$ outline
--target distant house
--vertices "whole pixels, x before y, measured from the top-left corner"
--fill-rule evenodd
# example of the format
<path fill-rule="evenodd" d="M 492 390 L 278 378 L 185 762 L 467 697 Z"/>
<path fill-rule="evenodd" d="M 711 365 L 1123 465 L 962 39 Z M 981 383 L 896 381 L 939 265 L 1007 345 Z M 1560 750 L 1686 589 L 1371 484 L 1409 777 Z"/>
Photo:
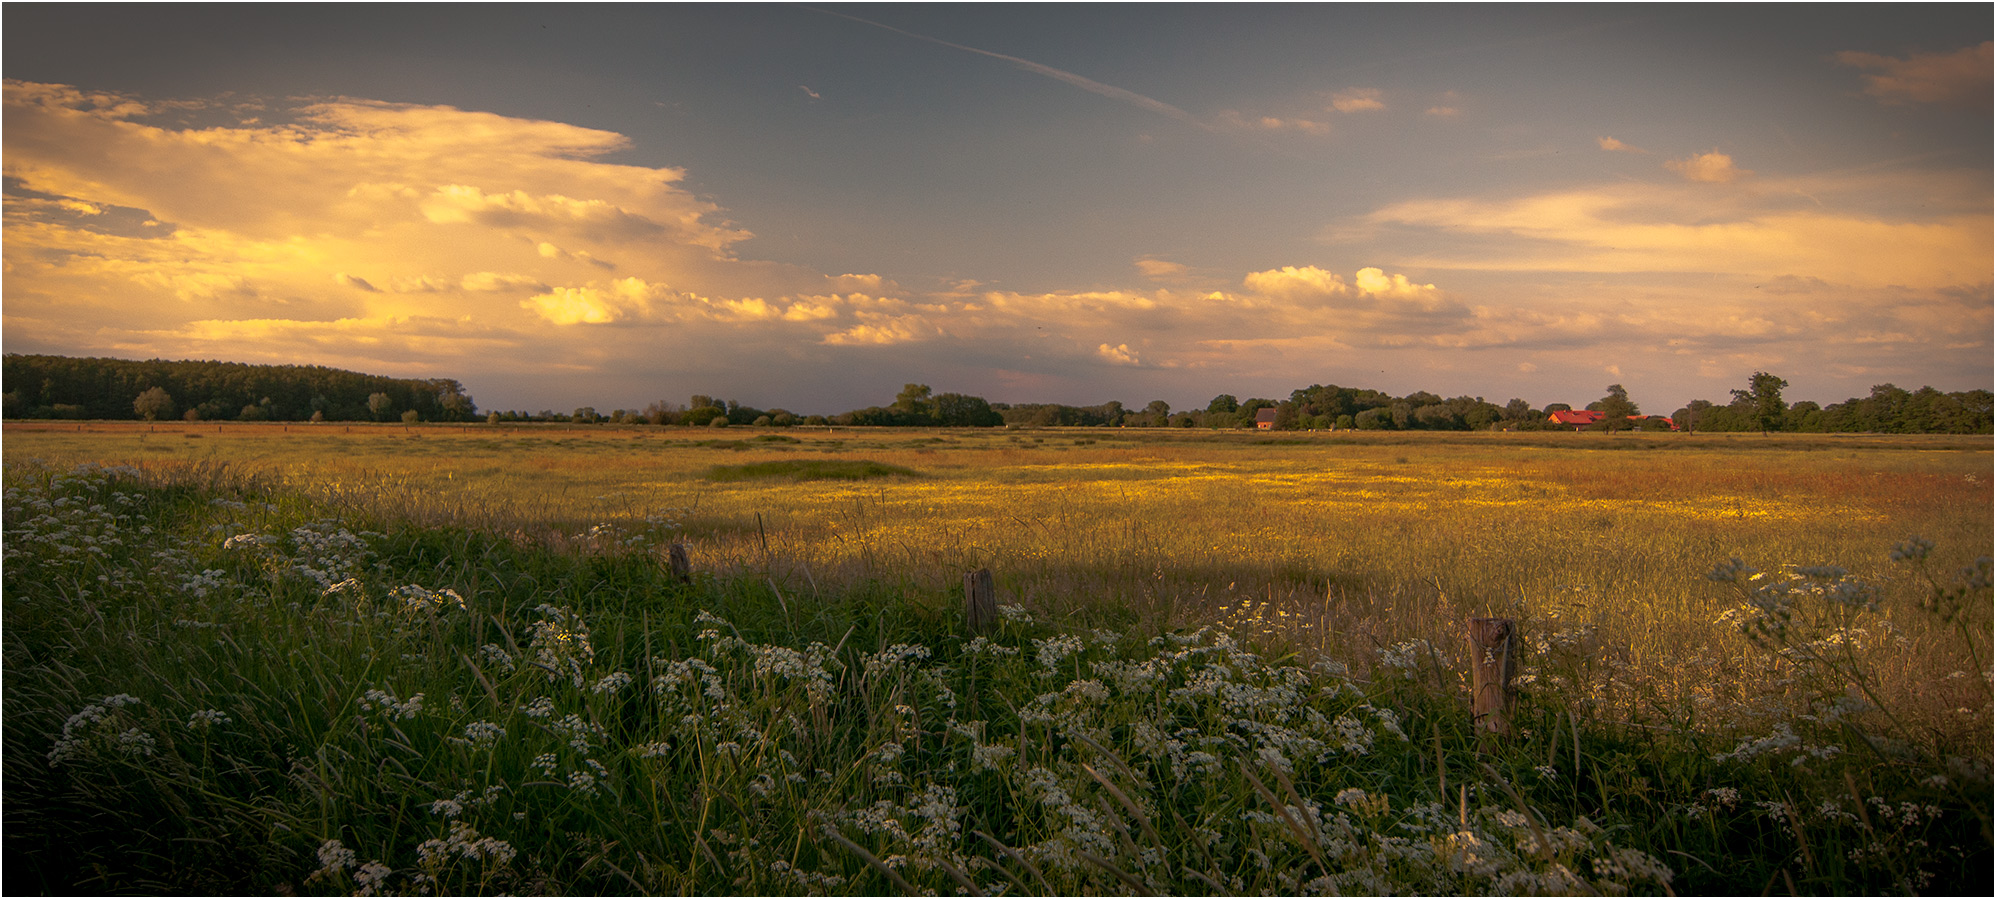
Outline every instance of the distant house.
<path fill-rule="evenodd" d="M 1549 416 L 1549 421 L 1555 424 L 1570 427 L 1577 431 L 1583 430 L 1601 421 L 1604 416 L 1603 412 L 1592 410 L 1560 410 L 1552 412 Z"/>
<path fill-rule="evenodd" d="M 1270 407 L 1265 407 L 1256 411 L 1255 426 L 1258 430 L 1273 430 L 1276 421 L 1277 409 Z"/>
<path fill-rule="evenodd" d="M 1547 420 L 1555 424 L 1570 427 L 1577 431 L 1581 431 L 1600 422 L 1606 414 L 1595 410 L 1564 410 L 1552 412 Z M 1646 421 L 1661 421 L 1673 431 L 1679 430 L 1674 420 L 1665 416 L 1631 415 L 1627 417 L 1635 427 L 1640 427 Z"/>

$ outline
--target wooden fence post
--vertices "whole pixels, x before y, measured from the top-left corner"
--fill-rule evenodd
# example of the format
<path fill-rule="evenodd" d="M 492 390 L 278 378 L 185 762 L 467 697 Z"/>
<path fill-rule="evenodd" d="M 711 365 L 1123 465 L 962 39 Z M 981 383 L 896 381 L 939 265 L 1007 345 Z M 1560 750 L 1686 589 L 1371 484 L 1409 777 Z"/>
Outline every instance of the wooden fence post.
<path fill-rule="evenodd" d="M 1510 716 L 1516 695 L 1514 688 L 1516 632 L 1513 620 L 1501 618 L 1473 618 L 1468 619 L 1468 635 L 1472 650 L 1473 730 L 1504 735 L 1511 734 Z"/>
<path fill-rule="evenodd" d="M 987 633 L 996 625 L 998 617 L 993 575 L 987 567 L 964 575 L 964 591 L 968 629 L 974 635 Z"/>
<path fill-rule="evenodd" d="M 689 557 L 683 545 L 677 542 L 670 545 L 668 557 L 669 568 L 674 578 L 684 584 L 692 583 Z"/>

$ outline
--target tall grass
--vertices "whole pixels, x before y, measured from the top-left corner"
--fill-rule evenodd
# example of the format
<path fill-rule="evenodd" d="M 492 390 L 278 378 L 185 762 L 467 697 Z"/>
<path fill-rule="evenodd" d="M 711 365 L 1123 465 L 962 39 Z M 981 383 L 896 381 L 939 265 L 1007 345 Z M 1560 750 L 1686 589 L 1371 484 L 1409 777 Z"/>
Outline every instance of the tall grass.
<path fill-rule="evenodd" d="M 821 520 L 755 491 L 678 504 L 528 505 L 486 483 L 378 492 L 232 467 L 7 468 L 4 705 L 8 888 L 20 892 L 1089 893 L 1904 892 L 1989 892 L 1989 593 L 1988 517 L 1950 460 L 1920 455 L 1710 465 L 1698 454 L 1621 485 L 1579 486 L 1559 515 L 1494 502 L 1558 483 L 1572 456 L 1535 467 L 1477 446 L 1451 454 L 1386 444 L 1354 459 L 1313 458 L 1340 492 L 1255 447 L 1094 446 L 1103 475 L 998 445 L 904 456 L 928 477 L 819 497 Z M 1486 610 L 1520 616 L 1528 641 L 1515 739 L 1476 741 L 1461 688 L 1461 616 Z M 972 564 L 996 564 L 1014 602 L 994 635 L 966 636 L 951 580 Z M 928 489 L 955 471 L 1031 515 L 982 530 Z M 1777 492 L 1699 529 L 1655 503 L 1692 492 L 1753 496 Z M 655 555 L 664 540 L 690 541 L 704 573 L 680 585 Z M 1815 503 L 1812 482 L 1845 504 L 1831 522 L 1776 514 Z M 1433 482 L 1512 517 L 1468 524 Z M 1928 499 L 1902 504 L 1887 483 L 1930 476 Z M 1439 473 L 1396 481 L 1405 454 Z M 1096 501 L 1119 476 L 1132 483 L 1114 506 Z M 974 454 L 1017 459 L 979 471 Z"/>

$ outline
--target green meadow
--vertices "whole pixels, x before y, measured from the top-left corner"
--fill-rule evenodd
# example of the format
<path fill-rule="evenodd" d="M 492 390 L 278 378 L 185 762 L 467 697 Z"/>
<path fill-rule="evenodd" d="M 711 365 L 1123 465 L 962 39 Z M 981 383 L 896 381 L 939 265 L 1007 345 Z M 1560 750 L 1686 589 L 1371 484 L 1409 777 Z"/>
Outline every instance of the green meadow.
<path fill-rule="evenodd" d="M 1153 429 L 834 430 L 593 426 L 98 425 L 7 426 L 4 609 L 7 885 L 11 893 L 635 894 L 1990 893 L 1992 441 L 1985 437 L 1620 434 L 1282 434 Z M 1513 618 L 1520 634 L 1511 735 L 1472 728 L 1466 618 Z M 995 630 L 972 635 L 963 612 L 963 575 L 992 570 L 1003 614 Z M 688 583 L 666 565 L 675 543 L 693 563 Z"/>

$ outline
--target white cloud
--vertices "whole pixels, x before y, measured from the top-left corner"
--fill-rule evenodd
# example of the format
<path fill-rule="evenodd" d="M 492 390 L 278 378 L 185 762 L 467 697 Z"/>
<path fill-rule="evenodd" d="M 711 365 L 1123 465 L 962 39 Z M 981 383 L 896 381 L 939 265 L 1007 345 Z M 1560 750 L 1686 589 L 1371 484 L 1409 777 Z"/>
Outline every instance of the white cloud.
<path fill-rule="evenodd" d="M 1114 364 L 1121 365 L 1135 366 L 1140 364 L 1137 354 L 1129 349 L 1127 344 L 1122 343 L 1112 346 L 1107 343 L 1101 343 L 1097 349 L 1097 354 L 1104 359 Z"/>
<path fill-rule="evenodd" d="M 1732 158 L 1716 150 L 1681 160 L 1668 160 L 1663 164 L 1665 168 L 1677 172 L 1690 181 L 1706 183 L 1726 183 L 1754 173 L 1736 167 Z"/>
<path fill-rule="evenodd" d="M 1597 139 L 1599 148 L 1605 151 L 1627 152 L 1640 154 L 1649 152 L 1642 149 L 1626 143 L 1613 137 L 1605 136 Z"/>
<path fill-rule="evenodd" d="M 1375 267 L 1359 269 L 1355 276 L 1354 285 L 1359 291 L 1377 296 L 1400 299 L 1426 298 L 1434 294 L 1437 290 L 1435 284 L 1418 284 L 1410 282 L 1404 274 L 1387 275 L 1382 269 Z"/>

